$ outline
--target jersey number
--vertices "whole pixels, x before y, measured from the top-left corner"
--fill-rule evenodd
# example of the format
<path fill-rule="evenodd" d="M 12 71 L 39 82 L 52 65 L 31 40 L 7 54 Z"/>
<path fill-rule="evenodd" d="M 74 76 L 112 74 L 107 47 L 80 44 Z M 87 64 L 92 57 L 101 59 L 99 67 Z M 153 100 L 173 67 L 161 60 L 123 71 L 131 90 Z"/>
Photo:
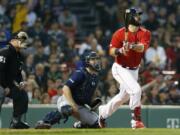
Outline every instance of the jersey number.
<path fill-rule="evenodd" d="M 6 63 L 6 58 L 4 56 L 0 56 L 0 63 Z"/>

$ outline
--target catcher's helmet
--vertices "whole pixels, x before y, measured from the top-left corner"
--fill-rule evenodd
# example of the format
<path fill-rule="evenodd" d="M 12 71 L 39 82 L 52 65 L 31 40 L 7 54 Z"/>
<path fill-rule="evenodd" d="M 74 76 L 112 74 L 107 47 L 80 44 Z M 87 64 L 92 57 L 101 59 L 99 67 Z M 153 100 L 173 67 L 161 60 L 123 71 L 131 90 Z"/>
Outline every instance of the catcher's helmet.
<path fill-rule="evenodd" d="M 102 67 L 101 63 L 100 58 L 97 54 L 96 52 L 92 51 L 91 52 L 90 51 L 86 57 L 85 56 L 85 61 L 86 67 L 89 67 L 98 72 L 102 69 Z M 92 59 L 94 62 L 91 62 Z"/>
<path fill-rule="evenodd" d="M 135 18 L 143 13 L 141 9 L 139 8 L 130 8 L 125 10 L 124 19 L 125 23 L 127 23 L 127 25 L 131 24 L 137 26 L 139 26 L 141 24 L 139 19 L 138 21 L 137 19 Z"/>

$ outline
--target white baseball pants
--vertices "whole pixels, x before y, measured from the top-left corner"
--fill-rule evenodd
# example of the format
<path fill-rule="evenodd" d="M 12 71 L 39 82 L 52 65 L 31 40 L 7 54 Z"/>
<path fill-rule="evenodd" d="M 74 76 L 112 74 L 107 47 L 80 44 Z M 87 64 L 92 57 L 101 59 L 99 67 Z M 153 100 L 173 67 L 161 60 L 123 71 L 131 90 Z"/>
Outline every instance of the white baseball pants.
<path fill-rule="evenodd" d="M 124 68 L 120 65 L 116 63 L 114 63 L 112 67 L 112 74 L 115 79 L 120 85 L 120 92 L 115 96 L 106 104 L 99 107 L 99 115 L 103 117 L 103 118 L 107 118 L 108 117 L 119 108 L 122 104 L 130 99 L 129 104 L 131 110 L 132 110 L 136 107 L 140 106 L 141 104 L 141 90 L 140 86 L 137 81 L 138 79 L 138 69 L 134 70 L 129 70 L 131 69 Z"/>

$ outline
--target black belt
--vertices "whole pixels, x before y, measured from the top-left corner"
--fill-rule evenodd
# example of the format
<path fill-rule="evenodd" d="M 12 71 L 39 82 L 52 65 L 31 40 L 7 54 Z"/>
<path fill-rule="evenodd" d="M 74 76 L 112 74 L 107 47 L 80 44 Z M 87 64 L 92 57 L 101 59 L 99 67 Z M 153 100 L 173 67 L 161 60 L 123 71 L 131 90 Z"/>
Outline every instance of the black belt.
<path fill-rule="evenodd" d="M 123 65 L 119 65 L 122 66 L 124 68 L 131 70 L 135 70 L 139 68 L 137 67 L 130 67 Z"/>

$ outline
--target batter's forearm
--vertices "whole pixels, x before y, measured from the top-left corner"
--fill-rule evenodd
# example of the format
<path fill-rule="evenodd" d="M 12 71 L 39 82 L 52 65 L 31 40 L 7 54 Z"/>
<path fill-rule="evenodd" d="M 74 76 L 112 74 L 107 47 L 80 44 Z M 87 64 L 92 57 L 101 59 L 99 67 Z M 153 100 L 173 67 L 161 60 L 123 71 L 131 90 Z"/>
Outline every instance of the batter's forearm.
<path fill-rule="evenodd" d="M 110 48 L 109 54 L 114 57 L 115 55 L 116 57 L 116 52 L 115 52 L 117 48 Z"/>
<path fill-rule="evenodd" d="M 142 53 L 143 51 L 144 53 L 144 45 L 141 43 L 136 43 L 138 44 L 134 44 L 130 45 L 130 48 L 135 51 L 138 52 Z"/>
<path fill-rule="evenodd" d="M 120 48 L 111 48 L 110 51 L 110 55 L 115 57 L 116 56 L 121 55 L 125 55 L 126 56 L 128 51 L 130 50 L 125 46 L 124 46 Z"/>

